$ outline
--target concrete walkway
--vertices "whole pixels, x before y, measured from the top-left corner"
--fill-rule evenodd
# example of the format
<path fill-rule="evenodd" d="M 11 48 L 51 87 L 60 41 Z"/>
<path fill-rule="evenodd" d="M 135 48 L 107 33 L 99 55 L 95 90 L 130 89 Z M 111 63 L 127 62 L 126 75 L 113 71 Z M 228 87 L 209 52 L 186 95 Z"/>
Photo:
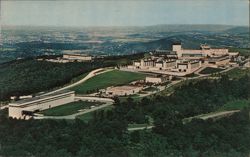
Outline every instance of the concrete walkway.
<path fill-rule="evenodd" d="M 198 117 L 201 119 L 206 120 L 210 118 L 214 118 L 212 119 L 217 118 L 215 119 L 220 118 L 227 116 L 231 116 L 233 114 L 237 112 L 240 112 L 240 110 L 233 110 L 231 111 L 225 111 L 214 113 L 209 114 L 202 116 Z"/>
<path fill-rule="evenodd" d="M 148 129 L 152 129 L 154 127 L 152 126 L 144 126 L 146 127 L 141 127 L 129 128 L 126 130 L 131 131 L 141 130 Z"/>
<path fill-rule="evenodd" d="M 183 124 L 185 124 L 192 121 L 192 119 L 200 119 L 205 120 L 210 119 L 214 119 L 214 120 L 229 116 L 233 115 L 235 113 L 240 112 L 240 110 L 232 110 L 230 111 L 211 112 L 211 113 L 197 115 L 192 117 L 184 118 L 183 120 Z"/>

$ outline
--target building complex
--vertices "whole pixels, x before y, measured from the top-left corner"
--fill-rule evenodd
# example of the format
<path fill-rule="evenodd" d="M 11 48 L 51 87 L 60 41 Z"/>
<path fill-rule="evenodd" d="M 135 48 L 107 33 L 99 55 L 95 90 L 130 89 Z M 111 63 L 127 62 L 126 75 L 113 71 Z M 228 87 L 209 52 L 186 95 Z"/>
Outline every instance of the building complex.
<path fill-rule="evenodd" d="M 142 86 L 138 86 L 124 85 L 124 86 L 108 87 L 106 90 L 106 95 L 111 97 L 116 96 L 126 96 L 135 94 L 141 91 L 143 88 Z"/>
<path fill-rule="evenodd" d="M 184 76 L 188 74 L 192 73 L 203 67 L 224 67 L 229 65 L 231 60 L 240 54 L 237 52 L 229 52 L 229 50 L 224 48 L 212 48 L 205 44 L 201 45 L 199 49 L 183 49 L 181 43 L 173 43 L 171 51 L 165 50 L 156 50 L 155 54 L 153 54 L 149 57 L 138 60 L 133 62 L 133 65 L 128 66 L 127 68 L 136 71 L 144 71 L 157 73 L 162 74 L 174 75 L 179 76 Z"/>

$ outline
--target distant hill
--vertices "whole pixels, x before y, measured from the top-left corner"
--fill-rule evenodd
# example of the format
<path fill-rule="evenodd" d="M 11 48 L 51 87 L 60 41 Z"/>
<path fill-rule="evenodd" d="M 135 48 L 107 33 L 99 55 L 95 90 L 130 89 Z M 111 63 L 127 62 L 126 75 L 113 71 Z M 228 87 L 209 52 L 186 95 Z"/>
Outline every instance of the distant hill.
<path fill-rule="evenodd" d="M 239 26 L 240 27 L 236 27 L 225 30 L 224 32 L 229 33 L 240 33 L 238 34 L 243 33 L 244 33 L 248 32 L 249 34 L 249 27 L 245 27 Z"/>
<path fill-rule="evenodd" d="M 48 54 L 59 54 L 63 53 L 63 50 L 76 50 L 95 55 L 119 55 L 150 51 L 157 49 L 166 49 L 171 50 L 172 41 L 181 41 L 184 48 L 199 48 L 199 45 L 206 43 L 214 47 L 224 47 L 245 48 L 249 48 L 249 28 L 241 26 L 215 25 L 152 25 L 154 26 L 136 27 L 69 27 L 71 28 L 58 27 L 3 27 L 2 36 L 3 34 L 3 45 L 0 49 L 0 62 L 3 60 L 7 61 L 19 57 L 23 58 Z"/>
<path fill-rule="evenodd" d="M 243 47 L 248 44 L 248 40 L 243 38 L 242 41 L 239 41 L 239 38 L 234 39 L 233 37 L 230 37 L 226 35 L 221 35 L 221 36 L 210 34 L 191 34 L 183 33 L 179 35 L 174 35 L 157 40 L 155 40 L 147 42 L 136 42 L 122 43 L 117 43 L 120 46 L 113 46 L 114 43 L 105 43 L 102 45 L 103 49 L 103 51 L 111 51 L 110 47 L 112 44 L 112 51 L 115 53 L 115 52 L 119 52 L 123 54 L 129 54 L 133 52 L 154 51 L 152 50 L 160 49 L 171 50 L 172 48 L 172 43 L 176 41 L 180 41 L 181 42 L 183 47 L 186 48 L 193 49 L 197 49 L 201 46 L 199 45 L 205 43 L 210 45 L 213 47 Z M 238 29 L 233 29 L 229 31 L 235 31 Z"/>

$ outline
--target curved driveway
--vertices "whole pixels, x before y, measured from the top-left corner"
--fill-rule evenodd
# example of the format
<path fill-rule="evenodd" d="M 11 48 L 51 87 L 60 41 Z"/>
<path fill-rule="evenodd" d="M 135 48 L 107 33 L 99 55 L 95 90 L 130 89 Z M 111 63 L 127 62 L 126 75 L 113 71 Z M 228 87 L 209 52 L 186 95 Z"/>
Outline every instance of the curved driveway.
<path fill-rule="evenodd" d="M 43 94 L 42 94 L 43 96 L 46 95 L 52 94 L 56 92 L 71 88 L 80 84 L 93 77 L 100 74 L 110 71 L 114 70 L 112 69 L 106 69 L 100 68 L 92 71 L 86 76 L 82 79 L 74 83 L 59 89 Z"/>

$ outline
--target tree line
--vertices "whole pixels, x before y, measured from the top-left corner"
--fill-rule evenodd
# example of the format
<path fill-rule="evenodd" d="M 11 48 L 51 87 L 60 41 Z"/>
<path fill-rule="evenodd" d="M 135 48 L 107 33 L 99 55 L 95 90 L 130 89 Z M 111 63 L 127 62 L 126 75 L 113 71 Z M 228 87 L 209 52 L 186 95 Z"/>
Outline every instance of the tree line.
<path fill-rule="evenodd" d="M 138 157 L 136 156 L 150 157 L 154 156 L 159 157 L 248 157 L 250 148 L 250 135 L 249 108 L 245 108 L 240 112 L 228 117 L 223 118 L 216 120 L 210 119 L 205 121 L 203 120 L 195 119 L 186 124 L 182 124 L 182 119 L 194 115 L 216 111 L 224 104 L 229 101 L 237 99 L 250 99 L 250 77 L 246 76 L 236 80 L 231 80 L 227 76 L 223 76 L 220 80 L 203 80 L 193 83 L 189 83 L 178 88 L 171 96 L 159 95 L 152 98 L 144 98 L 139 103 L 130 98 L 126 102 L 121 102 L 116 97 L 115 102 L 115 107 L 111 110 L 94 112 L 93 117 L 90 121 L 86 122 L 78 119 L 72 121 L 60 120 L 30 120 L 26 121 L 22 120 L 8 119 L 3 112 L 0 117 L 0 155 L 5 156 L 42 156 L 53 157 L 57 156 L 88 157 Z M 154 121 L 154 127 L 150 130 L 143 130 L 131 132 L 127 131 L 128 124 L 134 123 L 141 124 L 148 122 L 148 117 L 152 117 Z"/>

